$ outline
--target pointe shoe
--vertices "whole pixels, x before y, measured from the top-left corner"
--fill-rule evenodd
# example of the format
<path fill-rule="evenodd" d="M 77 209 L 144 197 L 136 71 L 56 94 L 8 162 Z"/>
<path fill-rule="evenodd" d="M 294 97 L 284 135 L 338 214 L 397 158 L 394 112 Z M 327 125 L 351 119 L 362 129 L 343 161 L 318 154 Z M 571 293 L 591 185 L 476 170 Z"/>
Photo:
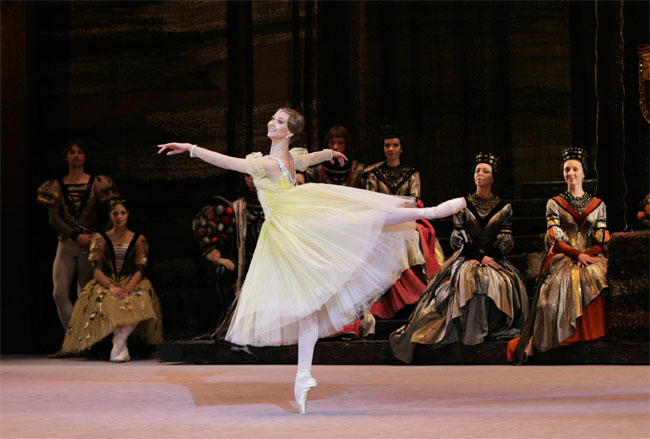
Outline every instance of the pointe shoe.
<path fill-rule="evenodd" d="M 310 370 L 300 370 L 297 374 L 294 389 L 294 395 L 300 414 L 306 414 L 306 408 L 308 393 L 312 388 L 317 386 L 317 382 L 311 375 Z"/>

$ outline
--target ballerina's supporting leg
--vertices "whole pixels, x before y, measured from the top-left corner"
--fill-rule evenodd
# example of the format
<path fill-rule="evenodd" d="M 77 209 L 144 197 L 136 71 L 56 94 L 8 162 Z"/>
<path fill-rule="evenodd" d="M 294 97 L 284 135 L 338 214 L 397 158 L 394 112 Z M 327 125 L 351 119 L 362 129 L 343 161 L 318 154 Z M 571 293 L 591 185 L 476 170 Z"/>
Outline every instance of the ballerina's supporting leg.
<path fill-rule="evenodd" d="M 434 219 L 449 216 L 461 210 L 466 207 L 466 202 L 464 198 L 458 198 L 446 201 L 434 207 L 424 208 L 396 208 L 391 211 L 386 223 L 388 225 L 394 225 L 409 221 L 414 221 L 420 219 Z"/>
<path fill-rule="evenodd" d="M 298 358 L 298 369 L 295 382 L 294 391 L 295 399 L 301 414 L 306 413 L 306 407 L 307 397 L 309 390 L 317 385 L 316 381 L 311 375 L 311 370 L 314 348 L 318 338 L 318 323 L 315 316 L 313 315 L 303 319 L 299 323 Z"/>

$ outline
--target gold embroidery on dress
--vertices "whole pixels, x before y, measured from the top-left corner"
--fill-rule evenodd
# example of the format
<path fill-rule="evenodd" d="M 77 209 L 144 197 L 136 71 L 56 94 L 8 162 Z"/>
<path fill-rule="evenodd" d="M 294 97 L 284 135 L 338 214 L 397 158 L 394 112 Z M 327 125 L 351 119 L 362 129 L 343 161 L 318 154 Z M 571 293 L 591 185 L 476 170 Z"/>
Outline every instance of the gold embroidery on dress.
<path fill-rule="evenodd" d="M 411 176 L 415 170 L 413 168 L 400 166 L 394 167 L 389 167 L 385 164 L 374 170 L 374 172 L 378 179 L 386 185 L 393 194 L 396 194 L 400 188 Z"/>
<path fill-rule="evenodd" d="M 466 197 L 472 204 L 475 208 L 481 219 L 484 219 L 500 201 L 499 197 L 495 195 L 489 198 L 485 199 L 480 197 L 475 194 L 471 194 Z"/>

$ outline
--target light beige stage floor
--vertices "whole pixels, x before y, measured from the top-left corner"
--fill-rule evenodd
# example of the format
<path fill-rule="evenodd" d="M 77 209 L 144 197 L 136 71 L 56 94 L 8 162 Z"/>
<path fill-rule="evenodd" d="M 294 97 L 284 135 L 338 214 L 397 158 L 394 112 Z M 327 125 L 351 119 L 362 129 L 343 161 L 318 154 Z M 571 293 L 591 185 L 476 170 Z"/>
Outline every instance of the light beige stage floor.
<path fill-rule="evenodd" d="M 307 415 L 297 415 L 292 394 L 295 367 L 283 365 L 173 365 L 144 360 L 121 364 L 71 359 L 4 357 L 1 361 L 1 438 L 239 438 L 511 438 L 543 437 L 572 438 L 646 438 L 650 436 L 649 367 L 642 366 L 314 366 L 313 373 L 320 385 L 311 392 Z"/>

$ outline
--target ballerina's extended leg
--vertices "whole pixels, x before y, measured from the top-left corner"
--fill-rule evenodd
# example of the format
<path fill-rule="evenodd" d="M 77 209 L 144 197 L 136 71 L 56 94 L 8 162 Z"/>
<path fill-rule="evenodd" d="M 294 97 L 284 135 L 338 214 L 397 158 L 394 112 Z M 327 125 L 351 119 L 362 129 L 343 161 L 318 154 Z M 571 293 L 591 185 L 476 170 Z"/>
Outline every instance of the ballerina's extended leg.
<path fill-rule="evenodd" d="M 393 225 L 409 221 L 414 221 L 420 219 L 430 219 L 443 218 L 451 215 L 465 208 L 466 206 L 466 202 L 464 198 L 456 198 L 444 202 L 436 206 L 427 208 L 396 208 L 392 210 L 386 224 Z"/>
<path fill-rule="evenodd" d="M 300 414 L 306 413 L 306 406 L 308 393 L 310 389 L 317 386 L 317 382 L 311 375 L 311 370 L 314 348 L 318 338 L 318 324 L 315 318 L 310 317 L 302 320 L 299 323 L 298 358 L 298 368 L 294 388 L 294 395 Z"/>

